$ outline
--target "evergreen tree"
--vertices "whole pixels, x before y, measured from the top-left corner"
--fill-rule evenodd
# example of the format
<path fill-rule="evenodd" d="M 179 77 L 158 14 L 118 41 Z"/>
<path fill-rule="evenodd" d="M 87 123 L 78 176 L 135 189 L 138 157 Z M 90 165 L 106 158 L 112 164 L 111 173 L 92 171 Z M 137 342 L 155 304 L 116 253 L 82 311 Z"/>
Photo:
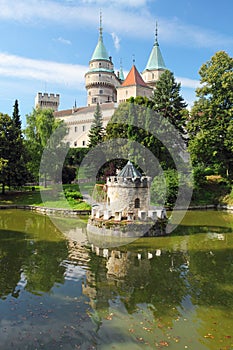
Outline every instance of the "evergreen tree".
<path fill-rule="evenodd" d="M 13 112 L 11 120 L 12 120 L 10 132 L 9 137 L 11 151 L 10 153 L 8 166 L 13 170 L 8 180 L 8 186 L 21 186 L 27 181 L 28 173 L 26 166 L 26 152 L 23 140 L 19 110 L 18 100 L 15 100 L 15 103 L 13 107 Z"/>
<path fill-rule="evenodd" d="M 5 186 L 11 187 L 15 187 L 22 186 L 27 181 L 27 177 L 28 173 L 26 167 L 25 154 L 25 150 L 23 142 L 23 138 L 22 134 L 20 117 L 19 112 L 18 102 L 16 99 L 15 103 L 12 118 L 5 114 L 6 115 L 0 114 L 0 156 L 1 162 L 0 177 L 0 181 L 2 184 L 2 192 L 6 191 L 5 190 Z"/>
<path fill-rule="evenodd" d="M 192 108 L 190 121 L 187 126 L 189 133 L 189 148 L 194 166 L 202 165 L 204 167 L 210 167 L 215 171 L 223 175 L 233 177 L 232 165 L 233 161 L 232 136 L 233 97 L 233 58 L 229 56 L 225 51 L 219 51 L 209 61 L 201 66 L 199 73 L 201 77 L 201 87 L 196 90 L 198 99 Z"/>
<path fill-rule="evenodd" d="M 95 147 L 97 145 L 103 141 L 104 131 L 103 125 L 102 114 L 99 103 L 97 103 L 96 110 L 95 110 L 93 123 L 91 126 L 91 128 L 88 134 L 88 139 L 89 139 L 88 143 L 88 147 L 91 148 Z"/>
<path fill-rule="evenodd" d="M 183 98 L 180 94 L 181 85 L 175 81 L 174 74 L 168 70 L 165 70 L 161 75 L 157 82 L 156 87 L 153 94 L 152 99 L 154 106 L 153 105 L 154 110 L 169 121 L 181 134 L 185 135 L 185 126 L 187 119 L 188 115 L 187 106 Z"/>

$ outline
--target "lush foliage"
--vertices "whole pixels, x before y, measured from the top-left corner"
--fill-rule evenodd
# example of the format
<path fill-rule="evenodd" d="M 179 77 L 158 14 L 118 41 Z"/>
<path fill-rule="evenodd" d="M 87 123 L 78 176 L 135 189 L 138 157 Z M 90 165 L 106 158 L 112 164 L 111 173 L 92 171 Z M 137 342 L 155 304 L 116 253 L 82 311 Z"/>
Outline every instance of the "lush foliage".
<path fill-rule="evenodd" d="M 233 143 L 232 139 L 233 123 L 233 58 L 229 57 L 224 51 L 219 51 L 208 62 L 202 65 L 199 72 L 201 77 L 200 81 L 202 85 L 196 91 L 198 99 L 192 108 L 190 121 L 187 126 L 189 134 L 189 148 L 194 166 L 212 167 L 213 173 L 218 173 L 231 179 L 233 178 Z"/>
<path fill-rule="evenodd" d="M 6 184 L 9 187 L 15 187 L 22 186 L 27 180 L 28 174 L 26 169 L 25 150 L 23 142 L 22 132 L 21 127 L 21 122 L 19 112 L 18 102 L 16 99 L 14 106 L 13 115 L 11 117 L 5 114 L 0 114 L 0 182 L 2 185 L 2 192 L 4 193 Z"/>
<path fill-rule="evenodd" d="M 63 122 L 56 120 L 51 109 L 34 109 L 32 113 L 26 116 L 27 120 L 27 126 L 25 130 L 27 151 L 29 159 L 28 162 L 28 167 L 32 175 L 34 180 L 38 181 L 40 170 L 44 175 L 45 183 L 46 185 L 46 178 L 48 177 L 52 178 L 56 181 L 61 177 L 60 172 L 62 168 L 61 160 L 63 159 L 63 154 L 66 150 L 65 144 L 61 143 L 66 133 L 66 128 Z"/>
<path fill-rule="evenodd" d="M 153 103 L 153 109 L 162 116 L 167 119 L 168 119 L 171 124 L 175 126 L 175 127 L 180 133 L 184 134 L 186 133 L 185 126 L 188 116 L 187 105 L 180 93 L 181 85 L 175 81 L 174 75 L 171 71 L 167 70 L 162 73 L 156 85 L 156 89 L 154 91 L 152 99 Z"/>

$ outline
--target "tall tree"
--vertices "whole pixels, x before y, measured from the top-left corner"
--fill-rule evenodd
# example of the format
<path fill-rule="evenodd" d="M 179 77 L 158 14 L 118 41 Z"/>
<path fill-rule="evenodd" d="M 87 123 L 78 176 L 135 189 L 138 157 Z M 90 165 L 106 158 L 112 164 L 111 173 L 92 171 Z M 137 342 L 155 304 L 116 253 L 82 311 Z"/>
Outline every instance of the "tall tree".
<path fill-rule="evenodd" d="M 88 146 L 89 148 L 93 148 L 94 147 L 103 141 L 104 131 L 103 125 L 103 121 L 101 109 L 99 103 L 97 103 L 94 115 L 93 125 L 92 123 L 91 128 L 88 134 L 88 140 L 89 138 Z"/>
<path fill-rule="evenodd" d="M 15 103 L 13 107 L 13 112 L 11 120 L 12 120 L 10 132 L 9 136 L 10 146 L 11 150 L 8 165 L 14 170 L 9 178 L 9 185 L 17 186 L 21 186 L 27 181 L 28 173 L 26 167 L 26 152 L 23 140 L 23 136 L 21 126 L 21 121 L 19 111 L 19 107 L 18 100 L 15 100 Z"/>
<path fill-rule="evenodd" d="M 190 141 L 189 142 L 189 147 L 194 165 L 202 163 L 205 168 L 209 166 L 226 176 L 233 177 L 232 165 L 233 161 L 232 142 L 232 128 L 233 106 L 233 58 L 223 51 L 219 51 L 206 63 L 201 66 L 199 73 L 201 77 L 201 86 L 196 91 L 198 99 L 193 106 L 191 113 L 191 117 L 187 127 L 189 132 Z"/>
<path fill-rule="evenodd" d="M 14 187 L 22 186 L 27 180 L 27 174 L 25 155 L 25 150 L 23 142 L 23 138 L 22 134 L 20 117 L 19 112 L 18 102 L 16 99 L 15 103 L 12 118 L 5 114 L 0 114 L 0 148 L 1 168 L 0 170 L 1 174 L 2 192 L 6 191 L 5 190 L 5 186 Z"/>
<path fill-rule="evenodd" d="M 11 119 L 9 115 L 0 113 L 0 164 L 1 162 L 0 169 L 0 182 L 2 185 L 2 192 L 4 195 L 5 191 L 5 186 L 7 185 L 8 173 L 8 160 L 10 152 L 9 133 L 10 128 L 11 124 Z"/>
<path fill-rule="evenodd" d="M 161 75 L 156 85 L 156 89 L 155 89 L 153 94 L 152 99 L 154 106 L 154 110 L 169 121 L 181 134 L 185 135 L 185 126 L 188 116 L 187 105 L 184 100 L 180 93 L 181 84 L 176 82 L 173 73 L 166 69 Z"/>
<path fill-rule="evenodd" d="M 38 181 L 39 175 L 39 171 L 41 164 L 41 160 L 43 152 L 47 146 L 46 152 L 50 157 L 50 162 L 43 165 L 45 173 L 58 170 L 57 167 L 60 167 L 58 156 L 59 152 L 59 147 L 63 147 L 61 142 L 66 134 L 66 129 L 64 124 L 62 121 L 56 120 L 51 109 L 33 109 L 32 113 L 26 116 L 27 124 L 25 131 L 26 139 L 26 143 L 29 156 L 28 166 L 30 171 L 33 176 L 34 180 Z M 54 135 L 52 139 L 50 135 Z M 55 129 L 57 131 L 55 134 Z"/>

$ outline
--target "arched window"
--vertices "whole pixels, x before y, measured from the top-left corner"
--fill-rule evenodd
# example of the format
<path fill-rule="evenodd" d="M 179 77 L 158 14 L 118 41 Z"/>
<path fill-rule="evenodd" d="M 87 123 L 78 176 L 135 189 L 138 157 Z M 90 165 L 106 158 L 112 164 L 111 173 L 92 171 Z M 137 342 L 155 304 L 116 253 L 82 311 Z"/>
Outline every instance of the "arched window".
<path fill-rule="evenodd" d="M 141 199 L 137 198 L 135 200 L 135 208 L 140 208 L 140 200 Z"/>

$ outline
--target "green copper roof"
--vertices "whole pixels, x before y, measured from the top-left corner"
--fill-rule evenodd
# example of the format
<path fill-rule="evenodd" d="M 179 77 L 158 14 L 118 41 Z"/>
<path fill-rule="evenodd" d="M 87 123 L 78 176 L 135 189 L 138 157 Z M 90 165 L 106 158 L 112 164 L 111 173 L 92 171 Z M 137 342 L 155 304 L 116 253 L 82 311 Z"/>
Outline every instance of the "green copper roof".
<path fill-rule="evenodd" d="M 166 67 L 160 50 L 158 42 L 156 41 L 151 52 L 149 59 L 146 66 L 145 70 L 166 69 Z"/>
<path fill-rule="evenodd" d="M 153 70 L 162 69 L 166 69 L 166 67 L 160 50 L 158 42 L 158 34 L 157 21 L 156 23 L 155 42 L 152 49 L 149 59 L 146 66 L 145 70 Z"/>
<path fill-rule="evenodd" d="M 105 47 L 103 42 L 103 38 L 102 31 L 103 31 L 102 26 L 102 16 L 100 19 L 100 20 L 99 39 L 97 45 L 92 56 L 91 61 L 94 60 L 108 60 L 109 62 L 109 56 L 107 51 Z"/>

